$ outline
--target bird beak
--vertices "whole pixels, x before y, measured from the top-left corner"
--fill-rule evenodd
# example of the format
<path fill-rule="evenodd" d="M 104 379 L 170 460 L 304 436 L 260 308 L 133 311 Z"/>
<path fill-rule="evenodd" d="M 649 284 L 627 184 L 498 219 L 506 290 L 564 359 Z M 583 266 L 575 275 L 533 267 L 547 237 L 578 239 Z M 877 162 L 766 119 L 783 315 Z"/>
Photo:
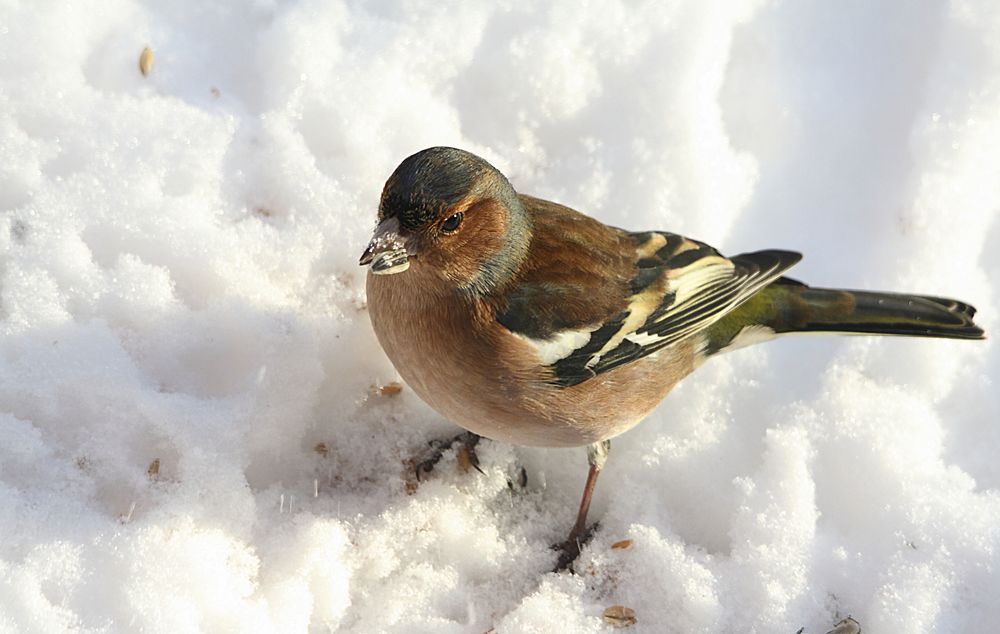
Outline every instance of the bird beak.
<path fill-rule="evenodd" d="M 397 217 L 388 217 L 378 225 L 370 242 L 360 259 L 359 264 L 363 266 L 371 265 L 371 272 L 375 274 L 384 275 L 399 273 L 409 269 L 409 256 L 405 241 L 400 235 L 400 225 Z"/>

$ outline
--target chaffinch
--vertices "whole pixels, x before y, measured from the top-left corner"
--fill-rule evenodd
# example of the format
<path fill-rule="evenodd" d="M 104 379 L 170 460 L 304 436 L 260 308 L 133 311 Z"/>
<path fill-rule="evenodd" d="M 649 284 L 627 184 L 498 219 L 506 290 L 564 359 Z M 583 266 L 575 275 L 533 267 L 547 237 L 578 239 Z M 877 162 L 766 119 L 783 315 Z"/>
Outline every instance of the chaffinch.
<path fill-rule="evenodd" d="M 970 339 L 983 339 L 983 331 L 971 321 L 976 309 L 962 302 L 937 297 L 812 288 L 781 275 L 802 258 L 792 251 L 766 250 L 726 258 L 707 244 L 663 231 L 632 232 L 608 226 L 565 206 L 517 193 L 503 174 L 482 158 L 460 149 L 433 147 L 406 158 L 388 179 L 381 194 L 376 231 L 359 264 L 370 265 L 367 281 L 368 309 L 377 338 L 404 381 L 428 404 L 447 419 L 481 436 L 520 445 L 554 447 L 587 446 L 590 469 L 576 521 L 563 547 L 560 568 L 571 563 L 587 534 L 586 517 L 594 485 L 607 457 L 610 439 L 638 424 L 680 380 L 712 355 L 791 332 L 865 333 Z"/>

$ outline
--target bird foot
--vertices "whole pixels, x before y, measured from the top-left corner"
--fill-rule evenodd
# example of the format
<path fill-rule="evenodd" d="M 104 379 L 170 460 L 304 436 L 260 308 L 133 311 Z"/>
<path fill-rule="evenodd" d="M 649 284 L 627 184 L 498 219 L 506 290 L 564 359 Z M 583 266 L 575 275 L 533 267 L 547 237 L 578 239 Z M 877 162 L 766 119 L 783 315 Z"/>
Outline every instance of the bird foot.
<path fill-rule="evenodd" d="M 508 488 L 513 492 L 523 490 L 527 487 L 528 481 L 527 470 L 522 466 L 516 469 L 515 477 L 508 477 L 507 482 Z"/>
<path fill-rule="evenodd" d="M 459 466 L 463 471 L 473 468 L 483 474 L 475 449 L 482 437 L 470 432 L 465 432 L 450 439 L 431 441 L 429 444 L 433 451 L 430 457 L 416 464 L 414 470 L 417 482 L 432 471 L 443 456 L 445 451 L 449 449 L 457 443 L 459 445 L 456 451 L 456 459 Z"/>
<path fill-rule="evenodd" d="M 566 570 L 575 573 L 573 566 L 582 549 L 591 539 L 599 524 L 595 523 L 579 534 L 571 533 L 568 539 L 550 547 L 559 553 L 557 564 L 553 571 L 557 573 Z"/>

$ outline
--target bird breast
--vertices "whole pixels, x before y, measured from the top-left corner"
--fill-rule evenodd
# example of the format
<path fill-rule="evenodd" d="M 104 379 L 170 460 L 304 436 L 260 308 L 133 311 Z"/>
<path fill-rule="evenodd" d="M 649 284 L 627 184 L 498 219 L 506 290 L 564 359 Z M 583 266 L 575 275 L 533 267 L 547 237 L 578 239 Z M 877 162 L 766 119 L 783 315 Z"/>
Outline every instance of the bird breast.
<path fill-rule="evenodd" d="M 499 324 L 485 307 L 455 292 L 416 262 L 407 272 L 388 276 L 368 275 L 367 286 L 369 315 L 378 340 L 399 374 L 420 398 L 445 418 L 481 436 L 521 445 L 560 447 L 581 446 L 616 436 L 638 423 L 693 366 L 693 345 L 687 341 L 568 388 L 554 385 L 537 349 Z"/>

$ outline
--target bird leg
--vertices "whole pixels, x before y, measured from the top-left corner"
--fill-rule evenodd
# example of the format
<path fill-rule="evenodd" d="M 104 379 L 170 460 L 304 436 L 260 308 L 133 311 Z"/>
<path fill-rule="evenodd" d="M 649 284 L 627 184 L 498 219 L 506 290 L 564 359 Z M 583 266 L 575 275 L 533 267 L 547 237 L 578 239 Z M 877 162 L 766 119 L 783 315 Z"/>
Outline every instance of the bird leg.
<path fill-rule="evenodd" d="M 482 437 L 470 432 L 464 432 L 448 440 L 436 440 L 429 443 L 433 450 L 431 456 L 415 465 L 415 474 L 418 483 L 423 476 L 429 474 L 443 457 L 444 452 L 458 442 L 459 446 L 457 453 L 457 461 L 467 469 L 471 467 L 482 473 L 475 449 Z"/>
<path fill-rule="evenodd" d="M 587 446 L 587 451 L 589 470 L 576 521 L 566 541 L 553 547 L 560 552 L 556 572 L 571 568 L 573 563 L 580 553 L 582 546 L 588 542 L 592 535 L 594 526 L 588 528 L 586 523 L 587 515 L 598 476 L 607 460 L 611 441 L 605 440 Z"/>

